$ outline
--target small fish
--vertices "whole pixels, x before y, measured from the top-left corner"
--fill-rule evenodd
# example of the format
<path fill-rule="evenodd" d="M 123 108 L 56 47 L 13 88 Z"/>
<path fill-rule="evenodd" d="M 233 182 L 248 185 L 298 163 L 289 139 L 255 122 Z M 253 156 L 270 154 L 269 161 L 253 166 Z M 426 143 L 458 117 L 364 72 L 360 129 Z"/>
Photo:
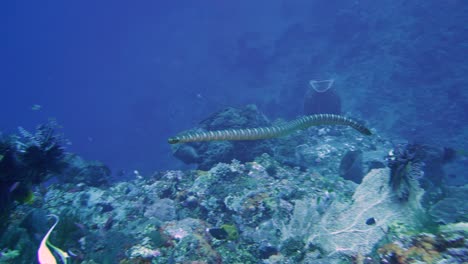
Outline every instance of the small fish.
<path fill-rule="evenodd" d="M 34 104 L 31 108 L 31 110 L 36 111 L 37 111 L 41 110 L 42 106 L 37 104 Z"/>
<path fill-rule="evenodd" d="M 3 159 L 4 155 L 1 155 L 0 153 L 0 163 Z"/>
<path fill-rule="evenodd" d="M 9 191 L 11 193 L 13 192 L 19 187 L 20 183 L 18 180 L 17 182 L 15 182 L 10 186 Z"/>
<path fill-rule="evenodd" d="M 367 218 L 366 223 L 368 225 L 372 225 L 376 224 L 376 221 L 374 217 L 372 217 L 368 219 Z"/>

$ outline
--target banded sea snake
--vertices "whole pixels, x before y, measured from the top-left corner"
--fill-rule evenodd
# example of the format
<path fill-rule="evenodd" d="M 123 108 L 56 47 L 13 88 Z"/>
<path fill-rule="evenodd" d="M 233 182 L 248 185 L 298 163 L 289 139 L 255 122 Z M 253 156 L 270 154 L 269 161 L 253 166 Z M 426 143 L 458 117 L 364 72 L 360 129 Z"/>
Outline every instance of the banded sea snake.
<path fill-rule="evenodd" d="M 273 138 L 284 136 L 296 131 L 306 129 L 312 126 L 325 125 L 342 125 L 351 127 L 364 135 L 370 135 L 372 134 L 370 130 L 356 120 L 339 115 L 331 114 L 317 114 L 302 117 L 283 124 L 268 127 L 264 127 L 240 129 L 231 129 L 211 131 L 193 132 L 169 138 L 168 143 L 172 144 L 205 141 L 238 140 L 253 140 Z"/>

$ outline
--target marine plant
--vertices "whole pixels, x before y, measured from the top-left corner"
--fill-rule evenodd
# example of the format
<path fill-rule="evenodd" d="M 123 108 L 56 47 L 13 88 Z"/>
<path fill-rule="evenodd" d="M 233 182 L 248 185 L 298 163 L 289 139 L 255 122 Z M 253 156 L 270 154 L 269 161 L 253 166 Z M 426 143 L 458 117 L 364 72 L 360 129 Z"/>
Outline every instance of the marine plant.
<path fill-rule="evenodd" d="M 52 175 L 60 173 L 67 165 L 64 148 L 65 141 L 62 136 L 56 133 L 57 124 L 53 121 L 37 126 L 36 132 L 31 133 L 22 128 L 19 128 L 20 136 L 12 135 L 8 137 L 0 138 L 0 235 L 8 222 L 8 216 L 13 207 L 15 201 L 20 203 L 31 202 L 33 198 L 32 191 L 33 186 L 45 181 Z"/>
<path fill-rule="evenodd" d="M 391 171 L 390 178 L 390 184 L 397 197 L 401 201 L 408 201 L 411 193 L 418 184 L 418 180 L 423 177 L 424 173 L 423 169 L 424 165 L 424 150 L 422 145 L 416 144 L 402 144 L 395 147 L 386 158 L 387 160 L 387 164 Z"/>

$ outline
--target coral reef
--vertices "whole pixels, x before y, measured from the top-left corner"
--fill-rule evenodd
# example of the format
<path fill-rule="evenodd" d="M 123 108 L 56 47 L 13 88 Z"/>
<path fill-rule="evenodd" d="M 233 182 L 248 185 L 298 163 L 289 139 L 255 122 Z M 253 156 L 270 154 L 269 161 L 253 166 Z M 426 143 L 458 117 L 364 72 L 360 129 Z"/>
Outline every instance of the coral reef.
<path fill-rule="evenodd" d="M 87 161 L 76 155 L 71 155 L 71 154 L 67 157 L 68 167 L 64 171 L 63 175 L 59 179 L 64 182 L 69 183 L 79 183 L 97 187 L 109 184 L 111 179 L 110 180 L 111 173 L 110 169 L 104 164 L 98 161 Z"/>
<path fill-rule="evenodd" d="M 381 246 L 377 251 L 383 263 L 395 263 L 399 264 L 414 263 L 426 263 L 430 264 L 437 263 L 464 263 L 468 261 L 468 231 L 466 223 L 459 223 L 440 227 L 436 234 L 420 233 L 422 234 L 407 234 L 395 233 L 399 238 L 397 242 L 388 243 Z"/>
<path fill-rule="evenodd" d="M 233 160 L 212 165 L 208 170 L 173 171 L 161 171 L 122 182 L 106 182 L 92 181 L 92 177 L 99 175 L 106 177 L 106 169 L 95 163 L 88 163 L 72 156 L 70 166 L 75 166 L 79 176 L 73 181 L 60 178 L 46 190 L 36 189 L 34 194 L 38 202 L 17 206 L 10 216 L 11 220 L 0 241 L 0 247 L 19 252 L 15 263 L 32 263 L 36 256 L 26 249 L 37 247 L 37 234 L 44 235 L 50 226 L 45 219 L 47 214 L 57 214 L 61 220 L 50 238 L 56 246 L 66 250 L 74 262 L 83 263 L 364 263 L 407 261 L 432 261 L 439 264 L 446 260 L 460 261 L 466 253 L 466 231 L 460 223 L 437 229 L 437 223 L 451 223 L 464 220 L 464 209 L 446 206 L 453 200 L 461 200 L 465 192 L 463 187 L 444 188 L 441 195 L 435 195 L 437 189 L 431 188 L 431 179 L 421 179 L 412 188 L 403 203 L 391 183 L 392 171 L 384 166 L 386 154 L 391 147 L 390 143 L 379 137 L 365 138 L 350 130 L 337 130 L 326 128 L 314 128 L 304 134 L 294 135 L 271 146 L 272 154 L 260 154 L 248 162 Z M 340 172 L 354 166 L 356 152 L 364 176 L 359 184 L 340 176 Z M 354 152 L 351 158 L 339 159 Z M 427 163 L 429 154 L 422 159 Z"/>

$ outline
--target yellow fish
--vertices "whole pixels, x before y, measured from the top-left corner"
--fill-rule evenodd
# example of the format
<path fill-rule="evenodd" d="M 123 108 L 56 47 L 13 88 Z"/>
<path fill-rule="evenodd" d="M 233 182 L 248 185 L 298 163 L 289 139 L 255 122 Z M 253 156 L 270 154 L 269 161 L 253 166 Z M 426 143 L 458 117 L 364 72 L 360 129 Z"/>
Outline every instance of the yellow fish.
<path fill-rule="evenodd" d="M 69 256 L 67 253 L 51 244 L 48 240 L 50 235 L 58 223 L 59 222 L 59 218 L 57 215 L 51 214 L 50 217 L 54 217 L 56 221 L 54 224 L 48 231 L 42 240 L 40 244 L 40 246 L 37 253 L 38 260 L 40 264 L 57 264 L 57 261 L 55 257 L 48 247 L 48 246 L 52 248 L 60 257 L 62 261 L 62 263 L 66 264 L 68 263 L 67 258 L 68 260 Z"/>

